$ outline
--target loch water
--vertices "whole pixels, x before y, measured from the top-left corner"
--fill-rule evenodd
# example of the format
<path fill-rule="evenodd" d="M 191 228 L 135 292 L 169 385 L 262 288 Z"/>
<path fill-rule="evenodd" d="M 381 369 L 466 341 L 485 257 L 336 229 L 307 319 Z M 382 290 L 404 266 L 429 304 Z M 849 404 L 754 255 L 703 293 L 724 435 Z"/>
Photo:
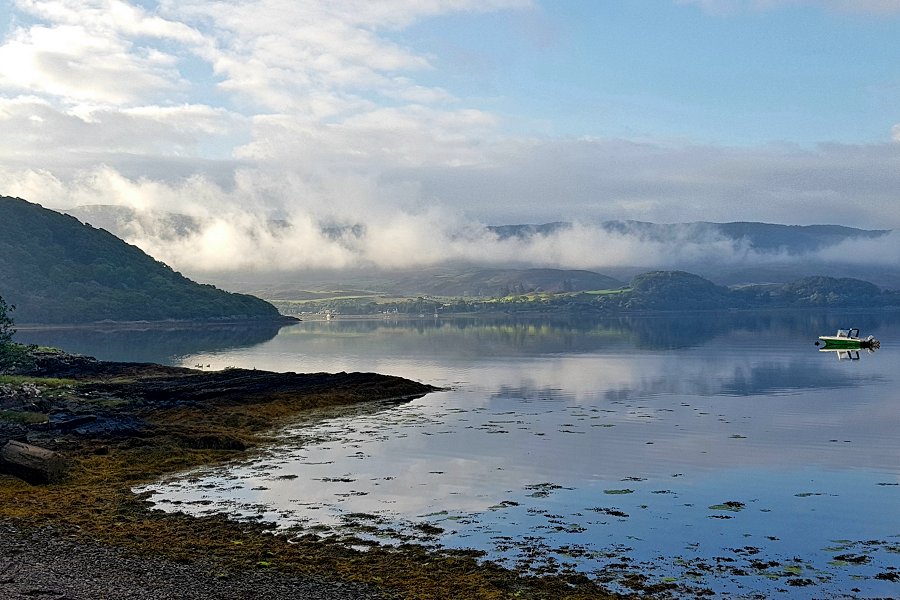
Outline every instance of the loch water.
<path fill-rule="evenodd" d="M 177 475 L 148 487 L 158 508 L 195 514 L 218 512 L 274 523 L 286 536 L 312 531 L 390 544 L 410 540 L 438 548 L 470 548 L 484 552 L 484 558 L 535 573 L 576 570 L 624 591 L 632 574 L 734 597 L 900 597 L 900 313 L 820 313 L 808 312 L 691 314 L 590 320 L 479 320 L 445 319 L 302 322 L 266 333 L 192 334 L 178 331 L 20 332 L 19 339 L 118 360 L 147 360 L 207 369 L 238 367 L 301 372 L 371 371 L 402 376 L 445 388 L 415 400 L 342 409 L 302 420 L 279 433 L 279 443 L 238 463 Z M 883 341 L 878 351 L 843 354 L 818 351 L 816 337 L 851 325 Z"/>

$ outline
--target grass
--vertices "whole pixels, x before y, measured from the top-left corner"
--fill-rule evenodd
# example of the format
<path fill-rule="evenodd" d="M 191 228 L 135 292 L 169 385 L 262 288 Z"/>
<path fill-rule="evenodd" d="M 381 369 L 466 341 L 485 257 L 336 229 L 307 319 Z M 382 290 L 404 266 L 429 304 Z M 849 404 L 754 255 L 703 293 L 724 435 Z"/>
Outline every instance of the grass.
<path fill-rule="evenodd" d="M 15 386 L 20 386 L 24 384 L 31 384 L 38 385 L 43 388 L 52 389 L 74 386 L 80 383 L 76 380 L 71 379 L 49 378 L 42 378 L 25 376 L 11 375 L 0 375 L 0 384 L 7 384 Z"/>
<path fill-rule="evenodd" d="M 583 293 L 594 296 L 601 296 L 628 293 L 632 291 L 631 288 L 621 288 L 623 289 L 605 290 L 597 290 L 587 291 Z"/>
<path fill-rule="evenodd" d="M 48 421 L 47 415 L 39 412 L 10 410 L 0 410 L 0 422 L 4 422 L 22 424 L 26 425 L 44 423 Z"/>

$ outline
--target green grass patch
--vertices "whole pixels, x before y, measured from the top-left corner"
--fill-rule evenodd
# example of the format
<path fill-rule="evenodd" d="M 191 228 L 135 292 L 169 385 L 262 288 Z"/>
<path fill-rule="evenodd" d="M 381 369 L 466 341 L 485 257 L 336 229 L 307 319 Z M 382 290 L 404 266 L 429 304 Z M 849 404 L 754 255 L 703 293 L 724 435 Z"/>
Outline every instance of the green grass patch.
<path fill-rule="evenodd" d="M 322 297 L 294 300 L 287 300 L 269 299 L 267 301 L 276 305 L 280 304 L 285 305 L 297 306 L 314 305 L 330 302 L 340 301 L 359 300 L 377 301 L 385 298 L 380 295 L 342 295 L 338 294 L 332 295 L 330 294 Z"/>
<path fill-rule="evenodd" d="M 32 424 L 44 423 L 48 421 L 48 416 L 42 413 L 26 411 L 4 410 L 0 410 L 0 421 L 9 423 Z"/>
<path fill-rule="evenodd" d="M 73 379 L 51 378 L 44 378 L 13 375 L 0 375 L 0 384 L 7 384 L 17 386 L 28 383 L 50 389 L 78 385 L 78 381 Z"/>
<path fill-rule="evenodd" d="M 631 288 L 622 288 L 624 289 L 606 290 L 594 290 L 582 292 L 585 294 L 595 296 L 600 296 L 620 294 L 630 292 L 632 291 Z"/>

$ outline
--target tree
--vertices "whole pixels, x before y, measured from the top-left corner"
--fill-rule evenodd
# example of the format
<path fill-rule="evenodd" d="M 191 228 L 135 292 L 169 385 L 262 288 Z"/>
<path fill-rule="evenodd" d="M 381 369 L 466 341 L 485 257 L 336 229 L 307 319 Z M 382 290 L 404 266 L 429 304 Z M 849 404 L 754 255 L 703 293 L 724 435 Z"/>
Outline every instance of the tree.
<path fill-rule="evenodd" d="M 13 334 L 15 333 L 15 329 L 13 327 L 13 321 L 9 314 L 16 307 L 8 304 L 0 295 L 0 345 L 5 345 L 11 343 Z"/>
<path fill-rule="evenodd" d="M 8 303 L 0 296 L 0 374 L 13 371 L 24 366 L 29 366 L 33 363 L 28 356 L 26 347 L 12 342 L 12 338 L 15 331 L 13 327 L 13 321 L 9 313 L 16 308 Z"/>

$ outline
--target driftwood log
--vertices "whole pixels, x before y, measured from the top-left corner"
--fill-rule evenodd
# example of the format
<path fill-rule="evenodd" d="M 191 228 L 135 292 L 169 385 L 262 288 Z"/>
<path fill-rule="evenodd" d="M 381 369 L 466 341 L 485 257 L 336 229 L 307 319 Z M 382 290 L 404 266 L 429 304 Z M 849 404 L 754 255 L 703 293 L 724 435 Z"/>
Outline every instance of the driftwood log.
<path fill-rule="evenodd" d="M 65 459 L 59 454 L 47 449 L 13 440 L 10 440 L 0 451 L 0 470 L 20 478 L 32 484 L 58 483 L 67 475 L 67 465 Z"/>

